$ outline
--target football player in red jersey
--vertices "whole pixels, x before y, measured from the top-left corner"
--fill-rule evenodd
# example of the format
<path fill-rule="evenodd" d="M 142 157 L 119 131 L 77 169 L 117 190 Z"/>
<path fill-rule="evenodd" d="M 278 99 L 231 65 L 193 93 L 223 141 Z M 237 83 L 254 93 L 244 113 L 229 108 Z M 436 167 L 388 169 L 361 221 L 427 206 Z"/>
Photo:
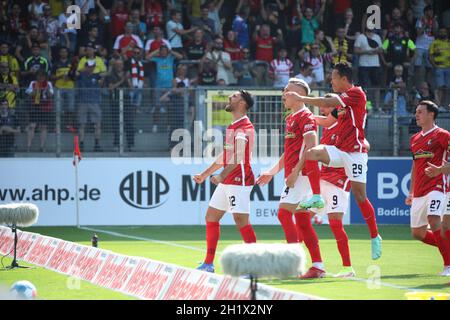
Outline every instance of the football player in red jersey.
<path fill-rule="evenodd" d="M 211 181 L 217 185 L 208 207 L 206 215 L 206 231 L 207 253 L 204 262 L 197 269 L 209 272 L 215 272 L 213 263 L 220 234 L 220 227 L 219 222 L 226 212 L 230 211 L 245 243 L 256 243 L 256 236 L 252 227 L 249 222 L 250 204 L 250 194 L 254 184 L 254 177 L 250 163 L 254 139 L 254 127 L 247 115 L 248 110 L 254 105 L 253 97 L 247 90 L 240 90 L 229 96 L 229 104 L 224 109 L 232 114 L 233 123 L 227 128 L 223 152 L 217 158 L 213 164 L 200 174 L 195 175 L 193 179 L 196 183 L 201 184 L 216 171 L 223 167 L 221 174 L 212 177 Z"/>
<path fill-rule="evenodd" d="M 411 205 L 411 227 L 413 237 L 427 244 L 438 247 L 444 261 L 444 269 L 441 275 L 446 276 L 450 276 L 450 232 L 447 231 L 443 236 L 441 233 L 441 218 L 446 210 L 446 196 L 447 178 L 444 174 L 440 173 L 432 177 L 426 174 L 426 170 L 429 165 L 440 166 L 448 157 L 448 148 L 450 140 L 450 133 L 436 125 L 435 120 L 438 114 L 438 108 L 436 104 L 429 100 L 425 100 L 418 103 L 415 116 L 417 124 L 422 130 L 411 137 L 410 146 L 413 156 L 413 161 L 411 173 L 411 188 L 409 196 L 406 199 L 406 204 Z M 426 228 L 430 224 L 431 231 Z"/>
<path fill-rule="evenodd" d="M 302 96 L 294 92 L 288 92 L 284 94 L 294 96 L 297 101 L 316 106 L 332 108 L 339 106 L 333 110 L 327 118 L 316 118 L 317 124 L 329 127 L 337 122 L 337 128 L 338 134 L 335 146 L 325 145 L 320 145 L 310 149 L 305 154 L 304 159 L 300 159 L 300 163 L 304 161 L 317 160 L 331 167 L 343 168 L 350 181 L 352 192 L 366 222 L 369 228 L 371 238 L 372 260 L 381 258 L 381 237 L 378 232 L 374 209 L 366 194 L 367 163 L 368 159 L 364 130 L 366 118 L 366 96 L 361 87 L 354 86 L 352 82 L 352 68 L 348 63 L 342 62 L 335 65 L 332 72 L 332 83 L 333 91 L 341 94 L 328 97 L 310 97 Z M 316 199 L 314 195 L 310 200 L 300 203 L 299 208 L 315 208 Z"/>
<path fill-rule="evenodd" d="M 313 265 L 301 278 L 307 279 L 312 278 L 320 278 L 326 275 L 321 257 L 318 238 L 311 223 L 311 218 L 315 213 L 305 209 L 295 210 L 300 201 L 308 199 L 312 194 L 312 188 L 310 184 L 309 176 L 314 174 L 319 175 L 319 170 L 317 162 L 311 164 L 307 163 L 302 171 L 297 167 L 301 154 L 313 147 L 316 146 L 317 128 L 313 113 L 306 107 L 304 103 L 299 103 L 291 97 L 282 98 L 286 108 L 292 112 L 286 117 L 285 144 L 284 153 L 276 165 L 270 170 L 262 174 L 257 180 L 257 184 L 262 185 L 267 183 L 279 172 L 284 168 L 285 184 L 280 199 L 278 218 L 285 233 L 286 239 L 288 243 L 294 243 L 298 241 L 298 235 L 303 240 L 310 254 Z M 311 92 L 308 85 L 305 81 L 295 78 L 291 78 L 283 92 L 293 91 L 303 95 L 307 95 Z M 296 224 L 294 224 L 292 217 L 294 213 Z M 313 173 L 315 169 L 317 172 Z"/>

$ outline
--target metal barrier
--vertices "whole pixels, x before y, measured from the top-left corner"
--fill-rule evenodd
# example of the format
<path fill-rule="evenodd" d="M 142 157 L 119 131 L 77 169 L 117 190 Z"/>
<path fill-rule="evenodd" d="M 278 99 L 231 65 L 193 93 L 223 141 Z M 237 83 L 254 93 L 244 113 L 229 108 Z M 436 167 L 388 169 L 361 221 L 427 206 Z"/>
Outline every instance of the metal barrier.
<path fill-rule="evenodd" d="M 158 89 L 154 88 L 134 89 L 117 88 L 113 90 L 102 88 L 55 89 L 53 97 L 43 94 L 37 99 L 21 89 L 16 94 L 13 112 L 16 119 L 14 124 L 6 122 L 1 109 L 0 150 L 0 157 L 29 157 L 43 156 L 50 157 L 71 156 L 73 149 L 73 133 L 79 134 L 83 152 L 95 157 L 134 156 L 169 156 L 171 148 L 179 141 L 171 141 L 171 136 L 175 129 L 184 129 L 192 134 L 195 128 L 201 131 L 209 128 L 224 129 L 230 122 L 231 116 L 222 109 L 227 103 L 229 94 L 239 88 L 227 87 L 198 87 L 194 88 Z M 371 156 L 400 156 L 409 154 L 409 137 L 419 129 L 415 126 L 413 111 L 416 107 L 396 90 L 384 89 L 367 89 L 369 101 L 367 105 L 368 113 L 366 135 L 371 145 Z M 255 96 L 255 105 L 249 115 L 253 122 L 260 140 L 258 146 L 269 150 L 258 150 L 258 155 L 268 156 L 280 154 L 283 148 L 284 118 L 286 114 L 281 102 L 281 93 L 279 89 L 254 87 L 249 89 Z M 439 115 L 437 124 L 446 129 L 450 128 L 450 113 L 444 112 Z M 324 95 L 329 89 L 322 88 L 313 90 L 313 95 Z M 11 124 L 12 128 L 20 127 L 20 133 L 5 128 Z"/>

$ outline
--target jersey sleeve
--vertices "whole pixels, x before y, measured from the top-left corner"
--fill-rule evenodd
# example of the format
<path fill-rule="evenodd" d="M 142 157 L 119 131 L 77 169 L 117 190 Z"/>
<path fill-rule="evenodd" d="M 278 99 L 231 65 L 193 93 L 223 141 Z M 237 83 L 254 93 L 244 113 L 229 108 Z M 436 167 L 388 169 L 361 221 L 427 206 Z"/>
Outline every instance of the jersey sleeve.
<path fill-rule="evenodd" d="M 359 102 L 364 99 L 362 95 L 360 90 L 347 90 L 349 91 L 343 93 L 337 97 L 341 106 L 344 107 L 351 106 L 355 106 L 359 105 Z"/>
<path fill-rule="evenodd" d="M 317 129 L 317 125 L 315 119 L 311 117 L 306 121 L 305 122 L 303 127 L 301 130 L 302 135 L 305 136 L 306 134 L 315 133 Z"/>

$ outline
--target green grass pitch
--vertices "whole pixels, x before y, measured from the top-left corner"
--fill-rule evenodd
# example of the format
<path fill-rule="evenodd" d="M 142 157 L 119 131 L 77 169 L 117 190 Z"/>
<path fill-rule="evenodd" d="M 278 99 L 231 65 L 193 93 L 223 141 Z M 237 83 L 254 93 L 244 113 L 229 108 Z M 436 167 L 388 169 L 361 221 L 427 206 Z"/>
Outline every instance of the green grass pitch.
<path fill-rule="evenodd" d="M 416 290 L 450 293 L 450 278 L 437 275 L 442 271 L 443 263 L 437 249 L 411 239 L 409 226 L 380 226 L 380 233 L 383 238 L 383 257 L 376 261 L 371 261 L 369 235 L 365 225 L 345 226 L 349 237 L 352 263 L 357 273 L 357 279 L 338 279 L 331 277 L 315 280 L 290 279 L 286 280 L 263 280 L 261 281 L 279 288 L 311 294 L 330 299 L 405 299 L 405 292 Z M 205 248 L 205 230 L 203 226 L 149 226 L 145 227 L 93 227 L 125 235 L 163 241 L 163 243 L 125 238 L 98 232 L 99 247 L 128 255 L 139 256 L 193 268 L 204 258 L 204 252 L 200 250 Z M 35 284 L 40 299 L 131 299 L 131 297 L 81 281 L 77 287 L 69 277 L 41 268 L 33 269 L 17 269 L 10 271 L 0 271 L 0 286 L 9 286 L 17 280 L 28 280 Z M 341 260 L 332 234 L 327 225 L 315 226 L 319 237 L 322 254 L 327 271 L 336 274 L 341 268 Z M 33 227 L 25 230 L 89 245 L 94 232 L 70 227 Z M 283 233 L 280 226 L 255 226 L 255 230 L 259 242 L 283 242 Z M 222 226 L 218 250 L 223 250 L 227 245 L 241 243 L 240 235 L 234 226 Z M 7 257 L 2 260 L 4 265 L 11 264 L 11 259 Z M 220 266 L 216 258 L 216 272 L 221 273 Z M 179 244 L 190 248 L 175 246 Z"/>

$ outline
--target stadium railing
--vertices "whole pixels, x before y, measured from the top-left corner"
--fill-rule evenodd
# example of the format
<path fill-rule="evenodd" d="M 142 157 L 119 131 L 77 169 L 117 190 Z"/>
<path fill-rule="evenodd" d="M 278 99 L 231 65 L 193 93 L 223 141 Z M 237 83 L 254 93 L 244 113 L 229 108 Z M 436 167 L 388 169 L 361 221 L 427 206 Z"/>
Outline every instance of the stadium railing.
<path fill-rule="evenodd" d="M 89 99 L 98 100 L 99 108 L 92 106 L 92 111 L 101 110 L 101 130 L 99 142 L 101 150 L 94 150 L 95 134 L 95 125 L 89 120 L 95 120 L 96 113 L 89 112 L 86 126 L 83 152 L 88 153 L 90 157 L 153 156 L 169 156 L 171 148 L 179 141 L 171 141 L 171 136 L 175 129 L 182 129 L 191 134 L 209 129 L 217 129 L 223 132 L 232 117 L 223 109 L 228 102 L 228 95 L 240 88 L 234 87 L 198 87 L 194 88 L 163 89 L 147 88 L 137 90 L 121 88 L 113 90 L 105 88 L 98 89 L 84 88 L 65 90 L 56 89 L 49 105 L 50 112 L 45 114 L 44 121 L 48 123 L 47 135 L 44 150 L 40 149 L 41 127 L 37 125 L 30 149 L 28 145 L 31 134 L 29 127 L 30 121 L 38 117 L 34 112 L 32 98 L 21 89 L 15 94 L 13 112 L 21 133 L 12 134 L 0 129 L 0 157 L 67 157 L 73 154 L 73 137 L 85 115 L 83 111 L 87 105 L 91 106 Z M 409 154 L 409 137 L 419 129 L 415 126 L 414 112 L 415 106 L 413 101 L 393 89 L 366 89 L 368 97 L 366 135 L 371 145 L 371 156 L 403 156 Z M 265 145 L 268 149 L 266 156 L 275 156 L 282 153 L 285 110 L 282 105 L 280 88 L 266 87 L 247 88 L 255 95 L 255 105 L 249 115 L 255 126 L 259 139 L 266 139 Z M 438 118 L 437 124 L 444 128 L 450 128 L 450 114 L 447 109 Z M 331 90 L 328 88 L 315 88 L 312 95 L 323 95 Z M 95 119 L 89 119 L 93 113 Z M 317 107 L 313 112 L 318 113 Z"/>

